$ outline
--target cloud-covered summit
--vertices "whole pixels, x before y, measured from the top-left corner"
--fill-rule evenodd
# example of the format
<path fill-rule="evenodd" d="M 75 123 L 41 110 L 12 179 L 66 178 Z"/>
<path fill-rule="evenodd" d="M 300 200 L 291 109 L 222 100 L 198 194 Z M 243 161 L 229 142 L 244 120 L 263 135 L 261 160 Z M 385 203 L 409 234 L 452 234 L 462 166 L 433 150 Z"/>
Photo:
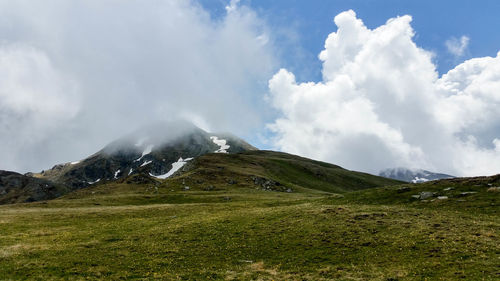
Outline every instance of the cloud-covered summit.
<path fill-rule="evenodd" d="M 152 121 L 185 118 L 191 120 L 207 129 L 229 131 L 245 135 L 245 130 L 263 126 L 262 112 L 256 111 L 266 103 L 255 97 L 255 93 L 266 92 L 266 82 L 276 68 L 272 42 L 266 39 L 269 32 L 264 21 L 251 9 L 231 1 L 225 14 L 214 17 L 196 1 L 176 0 L 161 1 L 55 0 L 38 1 L 20 0 L 16 1 L 0 0 L 0 157 L 0 168 L 21 171 L 36 171 L 56 163 L 78 159 L 116 138 Z"/>
<path fill-rule="evenodd" d="M 417 46 L 413 41 L 414 31 L 410 24 L 412 19 L 409 15 L 390 19 L 383 25 L 374 29 L 367 28 L 351 9 L 336 16 L 337 31 L 330 34 L 319 57 L 323 63 L 323 81 L 298 83 L 293 74 L 283 68 L 269 81 L 270 97 L 272 104 L 282 115 L 268 126 L 276 135 L 273 143 L 278 149 L 336 163 L 346 167 L 375 173 L 385 168 L 397 167 L 420 168 L 464 176 L 469 175 L 491 174 L 500 172 L 500 75 L 500 55 L 473 59 L 464 62 L 440 77 L 433 62 L 433 54 Z"/>

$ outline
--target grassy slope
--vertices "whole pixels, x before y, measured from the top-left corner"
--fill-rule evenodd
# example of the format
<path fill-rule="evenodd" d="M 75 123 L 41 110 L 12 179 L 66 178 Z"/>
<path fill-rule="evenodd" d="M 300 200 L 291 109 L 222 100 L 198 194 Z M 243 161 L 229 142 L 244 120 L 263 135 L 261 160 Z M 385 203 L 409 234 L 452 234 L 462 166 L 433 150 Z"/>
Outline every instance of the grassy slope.
<path fill-rule="evenodd" d="M 364 173 L 346 170 L 338 166 L 289 154 L 270 151 L 250 151 L 238 154 L 210 154 L 199 157 L 191 166 L 190 171 L 180 177 L 193 186 L 202 184 L 206 185 L 211 183 L 218 184 L 227 182 L 232 179 L 237 181 L 241 185 L 254 187 L 251 177 L 256 176 L 274 180 L 297 191 L 318 192 L 328 192 L 341 193 L 369 188 L 401 184 L 401 182 Z"/>
<path fill-rule="evenodd" d="M 497 280 L 500 276 L 500 221 L 498 217 L 500 192 L 487 192 L 488 184 L 497 185 L 496 178 L 410 185 L 410 191 L 397 191 L 401 186 L 385 187 L 346 193 L 341 196 L 305 188 L 293 193 L 260 191 L 244 180 L 250 171 L 261 176 L 271 176 L 270 170 L 225 164 L 208 159 L 213 165 L 203 165 L 204 169 L 194 169 L 179 178 L 168 180 L 159 185 L 112 183 L 78 191 L 52 201 L 0 207 L 0 279 L 33 279 L 37 280 L 70 279 L 221 280 L 400 280 Z M 408 198 L 422 191 L 442 192 L 445 187 L 453 187 L 448 200 L 422 201 Z M 200 180 L 204 174 L 205 180 L 187 191 L 183 190 L 186 182 Z M 472 189 L 478 192 L 459 198 L 461 192 Z M 226 180 L 238 176 L 240 183 L 231 185 Z M 216 185 L 212 191 L 202 191 L 206 184 Z M 210 174 L 212 167 L 220 173 Z"/>
<path fill-rule="evenodd" d="M 500 192 L 487 191 L 492 187 L 496 187 L 500 186 L 500 175 L 490 177 L 458 178 L 435 181 L 419 184 L 410 184 L 366 190 L 362 192 L 354 192 L 346 194 L 342 200 L 344 203 L 357 204 L 366 204 L 375 205 L 388 204 L 393 205 L 397 204 L 417 208 L 429 208 L 438 207 L 439 209 L 456 210 L 464 211 L 470 214 L 479 213 L 494 214 L 498 215 L 500 210 L 499 199 Z M 412 197 L 412 195 L 417 195 L 423 192 L 433 192 L 434 196 L 425 200 L 420 200 Z M 442 200 L 437 199 L 441 196 L 449 198 Z"/>

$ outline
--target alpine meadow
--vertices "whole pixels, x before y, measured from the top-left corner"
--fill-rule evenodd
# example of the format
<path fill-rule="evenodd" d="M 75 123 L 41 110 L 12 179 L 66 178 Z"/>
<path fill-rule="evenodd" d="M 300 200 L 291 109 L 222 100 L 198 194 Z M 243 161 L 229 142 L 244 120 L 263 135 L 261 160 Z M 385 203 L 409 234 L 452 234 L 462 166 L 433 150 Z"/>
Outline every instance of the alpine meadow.
<path fill-rule="evenodd" d="M 500 49 L 500 3 L 493 1 L 345 1 L 185 0 L 123 1 L 99 0 L 48 0 L 43 2 L 0 0 L 0 221 L 0 280 L 429 280 L 500 280 Z"/>

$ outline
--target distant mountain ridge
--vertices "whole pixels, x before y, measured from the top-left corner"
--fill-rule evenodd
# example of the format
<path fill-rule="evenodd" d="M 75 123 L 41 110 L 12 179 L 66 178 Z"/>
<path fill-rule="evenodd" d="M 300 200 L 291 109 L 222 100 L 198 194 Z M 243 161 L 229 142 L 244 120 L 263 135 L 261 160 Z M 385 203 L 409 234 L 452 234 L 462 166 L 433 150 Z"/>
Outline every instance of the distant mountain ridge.
<path fill-rule="evenodd" d="M 188 122 L 177 121 L 157 123 L 144 128 L 110 143 L 101 150 L 85 159 L 74 162 L 56 165 L 51 169 L 36 173 L 29 173 L 30 176 L 46 179 L 67 185 L 72 189 L 80 189 L 99 182 L 121 179 L 136 173 L 141 173 L 163 179 L 174 174 L 176 170 L 193 158 L 209 153 L 236 153 L 249 150 L 256 150 L 256 148 L 235 136 L 228 134 L 212 134 L 201 129 Z"/>
<path fill-rule="evenodd" d="M 399 167 L 401 168 L 396 168 L 388 169 L 384 170 L 379 173 L 379 176 L 398 180 L 413 183 L 418 183 L 442 179 L 454 178 L 456 176 L 449 175 L 447 174 L 431 172 L 426 170 L 418 169 L 409 169 Z"/>

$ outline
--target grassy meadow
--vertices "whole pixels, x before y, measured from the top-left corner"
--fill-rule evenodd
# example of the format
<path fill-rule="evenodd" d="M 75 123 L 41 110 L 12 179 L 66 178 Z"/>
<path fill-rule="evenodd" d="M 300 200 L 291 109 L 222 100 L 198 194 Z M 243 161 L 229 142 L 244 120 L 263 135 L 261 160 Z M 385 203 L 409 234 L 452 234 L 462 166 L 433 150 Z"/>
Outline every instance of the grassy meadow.
<path fill-rule="evenodd" d="M 444 181 L 413 185 L 407 184 L 337 193 L 294 186 L 294 192 L 264 191 L 245 180 L 245 174 L 226 167 L 222 169 L 236 180 L 230 183 L 217 177 L 203 181 L 195 176 L 204 174 L 195 169 L 180 176 L 157 184 L 113 182 L 82 189 L 51 201 L 0 206 L 0 280 L 297 280 L 500 280 L 500 193 L 490 188 L 500 183 L 499 178 L 485 178 L 474 181 Z M 433 197 L 423 200 L 411 197 L 425 191 L 435 193 Z M 281 181 L 293 183 L 293 174 Z M 445 195 L 448 199 L 435 199 Z"/>

